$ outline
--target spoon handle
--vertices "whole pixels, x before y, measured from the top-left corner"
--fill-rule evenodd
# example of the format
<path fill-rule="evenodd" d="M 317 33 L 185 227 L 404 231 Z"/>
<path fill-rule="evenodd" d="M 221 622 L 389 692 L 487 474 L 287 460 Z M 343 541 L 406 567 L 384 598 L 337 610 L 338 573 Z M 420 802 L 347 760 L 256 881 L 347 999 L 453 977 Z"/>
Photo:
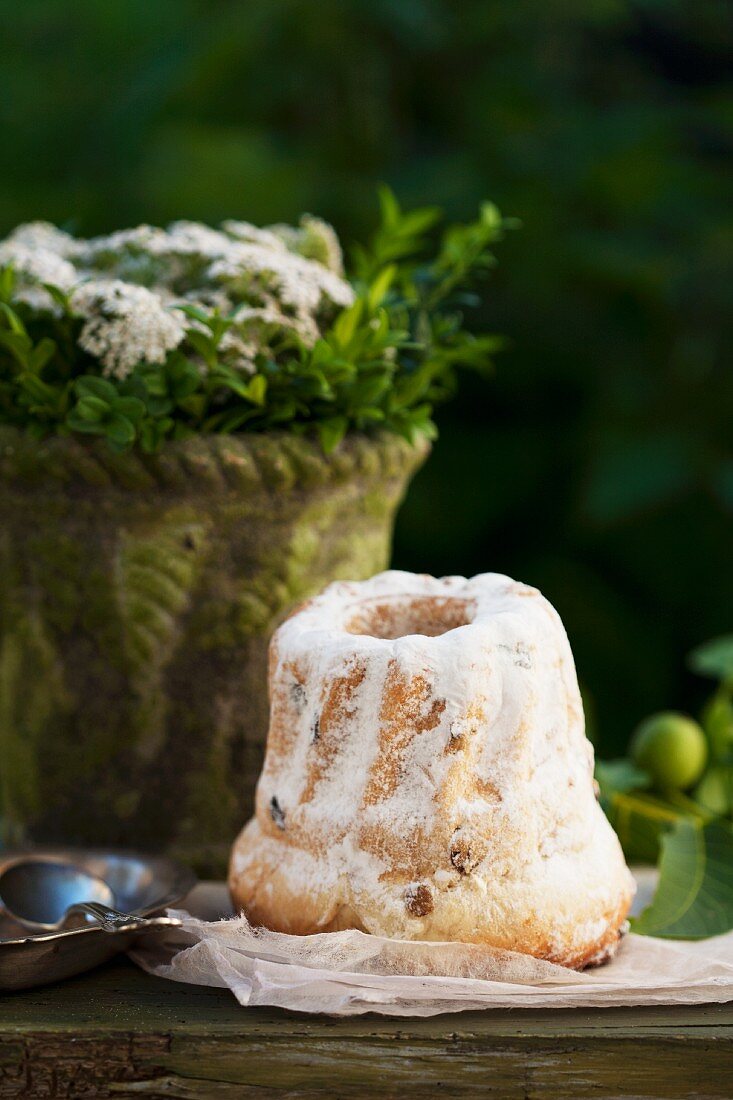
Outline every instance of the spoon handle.
<path fill-rule="evenodd" d="M 158 917 L 144 917 L 136 914 L 126 913 L 105 905 L 95 902 L 79 902 L 70 907 L 67 913 L 78 912 L 86 913 L 94 918 L 105 932 L 114 933 L 126 930 L 131 930 L 178 927 L 181 921 L 164 916 Z"/>

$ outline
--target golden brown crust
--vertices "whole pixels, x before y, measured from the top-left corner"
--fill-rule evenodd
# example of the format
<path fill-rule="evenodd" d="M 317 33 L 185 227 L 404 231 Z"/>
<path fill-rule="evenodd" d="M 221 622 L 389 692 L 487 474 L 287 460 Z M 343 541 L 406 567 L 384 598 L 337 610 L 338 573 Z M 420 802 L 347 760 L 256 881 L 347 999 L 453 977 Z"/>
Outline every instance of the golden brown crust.
<path fill-rule="evenodd" d="M 394 601 L 377 598 L 361 600 L 357 609 L 344 626 L 347 631 L 354 634 L 368 635 L 384 639 L 395 639 L 411 632 L 410 628 L 419 623 L 419 634 L 428 637 L 435 637 L 469 623 L 475 611 L 474 606 L 470 600 L 442 597 L 416 597 L 399 604 Z"/>
<path fill-rule="evenodd" d="M 306 892 L 296 886 L 297 876 L 288 874 L 288 858 L 277 862 L 264 851 L 265 859 L 249 861 L 243 874 L 233 858 L 230 873 L 230 887 L 236 908 L 245 913 L 251 924 L 291 935 L 310 935 L 352 928 L 384 935 L 393 935 L 395 939 L 459 940 L 502 950 L 525 953 L 537 958 L 577 970 L 601 965 L 615 954 L 626 927 L 626 919 L 632 898 L 632 890 L 624 894 L 613 907 L 594 915 L 594 923 L 603 929 L 599 934 L 579 939 L 576 935 L 578 924 L 573 918 L 562 928 L 556 924 L 553 938 L 547 935 L 548 922 L 540 913 L 520 921 L 505 914 L 503 921 L 491 918 L 477 927 L 464 920 L 465 909 L 450 929 L 443 924 L 431 925 L 429 919 L 442 916 L 437 910 L 444 909 L 447 894 L 424 883 L 406 889 L 403 876 L 401 883 L 390 884 L 404 899 L 405 910 L 420 933 L 409 935 L 409 925 L 392 930 L 365 920 L 358 907 L 339 899 L 338 893 L 318 886 L 314 880 Z"/>

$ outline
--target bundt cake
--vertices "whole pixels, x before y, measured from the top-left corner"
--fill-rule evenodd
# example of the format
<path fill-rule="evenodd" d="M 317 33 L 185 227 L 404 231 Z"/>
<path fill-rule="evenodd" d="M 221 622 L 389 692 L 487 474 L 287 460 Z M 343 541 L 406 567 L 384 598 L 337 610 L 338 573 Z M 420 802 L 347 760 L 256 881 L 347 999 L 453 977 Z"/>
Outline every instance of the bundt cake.
<path fill-rule="evenodd" d="M 594 795 L 592 747 L 585 737 L 582 706 L 570 647 L 558 613 L 537 590 L 498 574 L 440 579 L 390 570 L 362 583 L 336 583 L 295 611 L 274 634 L 270 652 L 271 717 L 265 761 L 257 791 L 256 814 L 236 840 L 229 869 L 232 898 L 253 923 L 295 935 L 351 928 L 401 939 L 456 940 L 492 945 L 578 968 L 609 958 L 619 939 L 634 890 L 619 844 Z"/>

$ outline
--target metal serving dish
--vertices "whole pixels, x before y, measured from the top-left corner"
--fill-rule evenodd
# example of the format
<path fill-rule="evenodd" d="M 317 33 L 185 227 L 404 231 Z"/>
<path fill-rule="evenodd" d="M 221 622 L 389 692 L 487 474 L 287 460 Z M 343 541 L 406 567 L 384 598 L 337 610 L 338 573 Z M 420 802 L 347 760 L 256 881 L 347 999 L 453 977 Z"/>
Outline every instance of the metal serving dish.
<path fill-rule="evenodd" d="M 85 924 L 50 933 L 30 934 L 23 926 L 0 912 L 0 990 L 16 990 L 52 983 L 90 969 L 127 950 L 141 932 L 133 923 L 120 932 L 109 933 L 96 924 Z M 0 853 L 0 869 L 22 854 L 71 861 L 104 879 L 113 891 L 118 909 L 145 917 L 152 916 L 181 901 L 192 888 L 197 879 L 189 869 L 167 858 L 115 851 L 44 848 L 30 852 L 10 851 Z M 159 930 L 150 934 L 165 936 L 165 931 Z"/>

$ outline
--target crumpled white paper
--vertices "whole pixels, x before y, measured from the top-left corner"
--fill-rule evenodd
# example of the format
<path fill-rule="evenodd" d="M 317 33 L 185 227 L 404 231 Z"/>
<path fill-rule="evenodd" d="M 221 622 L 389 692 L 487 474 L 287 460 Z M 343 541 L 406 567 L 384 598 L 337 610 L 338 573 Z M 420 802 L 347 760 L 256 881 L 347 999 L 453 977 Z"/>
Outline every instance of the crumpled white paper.
<path fill-rule="evenodd" d="M 369 1012 L 406 1016 L 432 1016 L 440 1013 L 487 1008 L 554 1008 L 689 1004 L 733 1001 L 733 933 L 700 942 L 682 942 L 627 935 L 614 961 L 581 973 L 524 955 L 469 944 L 396 941 L 352 931 L 298 937 L 252 928 L 243 917 L 212 921 L 173 911 L 184 922 L 181 929 L 167 936 L 153 935 L 140 942 L 131 956 L 150 973 L 178 981 L 231 989 L 242 1006 L 274 1006 L 306 1012 L 347 1015 Z"/>

